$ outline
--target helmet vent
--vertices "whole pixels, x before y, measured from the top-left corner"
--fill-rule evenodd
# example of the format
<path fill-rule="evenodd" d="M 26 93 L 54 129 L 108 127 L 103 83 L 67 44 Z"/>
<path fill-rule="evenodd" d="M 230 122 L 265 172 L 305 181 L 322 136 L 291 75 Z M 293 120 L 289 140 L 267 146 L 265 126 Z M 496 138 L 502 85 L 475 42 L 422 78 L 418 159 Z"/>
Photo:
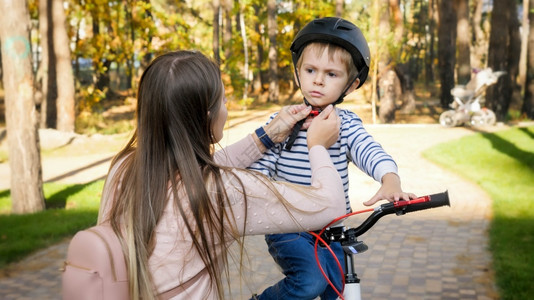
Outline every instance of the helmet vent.
<path fill-rule="evenodd" d="M 343 26 L 339 26 L 339 27 L 336 28 L 340 30 L 350 31 L 354 28 L 351 28 Z"/>

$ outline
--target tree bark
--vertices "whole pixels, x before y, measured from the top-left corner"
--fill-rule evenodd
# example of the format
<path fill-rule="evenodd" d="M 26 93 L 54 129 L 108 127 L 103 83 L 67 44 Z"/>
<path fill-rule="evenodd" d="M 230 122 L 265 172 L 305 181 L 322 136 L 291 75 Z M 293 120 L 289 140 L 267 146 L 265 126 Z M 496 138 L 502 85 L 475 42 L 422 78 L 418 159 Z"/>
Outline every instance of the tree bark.
<path fill-rule="evenodd" d="M 450 103 L 452 103 L 453 99 L 450 92 L 454 85 L 455 47 L 454 38 L 455 26 L 454 13 L 451 0 L 439 0 L 439 7 L 438 44 L 438 56 L 439 74 L 441 85 L 441 90 L 440 103 L 443 108 L 448 108 Z"/>
<path fill-rule="evenodd" d="M 378 90 L 378 95 L 380 106 L 378 112 L 378 116 L 381 123 L 393 123 L 395 119 L 396 107 L 396 100 L 401 98 L 400 82 L 393 68 L 391 55 L 387 49 L 381 53 L 381 57 L 376 58 L 380 60 L 378 66 L 379 67 Z M 380 0 L 379 9 L 380 13 L 379 22 L 379 36 L 385 38 L 386 38 L 391 30 L 390 21 L 390 15 L 389 11 L 390 5 L 390 0 Z M 388 41 L 383 41 L 384 46 Z"/>
<path fill-rule="evenodd" d="M 70 43 L 66 28 L 66 19 L 62 0 L 52 0 L 52 7 L 53 31 L 53 40 L 56 62 L 57 77 L 55 79 L 57 82 L 56 86 L 58 86 L 56 103 L 57 107 L 57 129 L 61 131 L 70 132 L 74 132 L 75 126 L 75 98 L 74 79 L 73 75 L 71 54 L 69 45 Z"/>
<path fill-rule="evenodd" d="M 41 50 L 41 58 L 36 75 L 36 83 L 38 91 L 36 91 L 39 96 L 35 99 L 40 111 L 40 127 L 45 128 L 49 127 L 47 117 L 48 80 L 49 72 L 49 45 L 48 40 L 49 25 L 48 8 L 51 7 L 48 2 L 50 0 L 39 1 L 39 27 Z"/>
<path fill-rule="evenodd" d="M 335 16 L 338 17 L 342 17 L 342 16 L 344 9 L 344 1 L 342 0 L 336 0 L 335 3 Z"/>
<path fill-rule="evenodd" d="M 227 61 L 231 55 L 233 50 L 232 48 L 233 34 L 232 22 L 233 10 L 233 0 L 223 0 L 223 10 L 225 18 L 223 36 L 223 45 L 225 60 Z"/>
<path fill-rule="evenodd" d="M 39 2 L 39 27 L 42 50 L 41 57 L 42 57 L 37 74 L 37 81 L 40 87 L 40 96 L 37 102 L 40 107 L 40 127 L 45 128 L 56 128 L 57 124 L 57 113 L 56 98 L 57 100 L 56 61 L 53 39 L 53 32 L 54 28 L 52 16 L 52 0 L 43 0 Z"/>
<path fill-rule="evenodd" d="M 11 173 L 11 186 L 12 214 L 29 213 L 43 210 L 45 205 L 42 187 L 42 179 L 38 131 L 38 114 L 34 100 L 33 74 L 31 60 L 31 49 L 29 37 L 30 22 L 27 2 L 23 0 L 0 0 L 0 11 L 7 12 L 0 20 L 0 36 L 2 43 L 2 55 L 4 72 L 3 77 L 5 92 L 6 114 L 6 124 L 8 139 L 8 150 Z"/>
<path fill-rule="evenodd" d="M 456 58 L 457 64 L 457 80 L 458 84 L 464 85 L 468 83 L 471 78 L 470 48 L 471 37 L 469 29 L 469 17 L 468 0 L 455 0 L 455 4 L 457 16 L 457 41 L 456 39 L 457 47 L 457 54 Z"/>
<path fill-rule="evenodd" d="M 264 50 L 262 41 L 260 36 L 260 40 L 255 43 L 256 49 L 256 58 L 255 65 L 257 72 L 253 78 L 252 91 L 255 92 L 260 93 L 264 91 L 264 79 L 262 67 L 262 63 L 264 60 Z M 257 33 L 261 32 L 260 26 L 262 26 L 258 20 L 254 20 L 254 28 Z M 254 9 L 256 16 L 259 16 L 261 12 L 261 7 L 257 4 L 253 4 Z"/>
<path fill-rule="evenodd" d="M 378 113 L 381 123 L 393 123 L 395 120 L 396 105 L 395 100 L 400 97 L 402 91 L 399 79 L 394 69 L 389 67 L 383 70 L 379 80 L 379 88 L 380 108 Z"/>
<path fill-rule="evenodd" d="M 236 5 L 239 5 L 239 9 L 238 20 L 237 24 L 239 24 L 238 29 L 240 31 L 243 43 L 243 52 L 244 56 L 243 67 L 243 77 L 245 80 L 243 91 L 243 100 L 247 100 L 248 96 L 249 83 L 250 79 L 249 72 L 249 62 L 248 41 L 245 23 L 245 15 L 243 11 L 243 6 L 237 2 Z"/>
<path fill-rule="evenodd" d="M 426 55 L 425 60 L 425 85 L 427 86 L 434 81 L 434 64 L 433 62 L 435 57 L 434 44 L 435 36 L 435 32 L 436 16 L 434 12 L 435 11 L 434 6 L 436 0 L 429 0 L 428 5 L 428 23 L 429 21 L 428 36 L 426 45 L 426 52 L 425 50 Z"/>
<path fill-rule="evenodd" d="M 472 19 L 472 27 L 474 40 L 473 45 L 473 49 L 474 53 L 473 57 L 474 61 L 470 62 L 472 66 L 479 69 L 483 69 L 487 62 L 484 58 L 487 54 L 489 42 L 489 36 L 485 33 L 489 31 L 484 28 L 489 27 L 489 23 L 487 19 L 483 21 L 482 15 L 483 13 L 484 0 L 476 0 L 475 7 Z"/>
<path fill-rule="evenodd" d="M 514 36 L 516 17 L 517 19 L 516 8 L 514 2 L 502 1 L 495 1 L 494 4 L 491 23 L 490 42 L 488 54 L 488 66 L 495 71 L 508 71 L 499 80 L 496 84 L 488 89 L 486 105 L 495 112 L 498 120 L 504 120 L 507 114 L 513 92 L 512 82 L 517 74 L 517 65 L 512 57 L 520 54 L 516 53 L 518 47 L 515 45 L 518 41 Z"/>
<path fill-rule="evenodd" d="M 276 103 L 279 101 L 278 69 L 277 43 L 276 39 L 278 31 L 277 28 L 277 21 L 276 0 L 268 0 L 267 6 L 268 14 L 268 25 L 269 47 L 269 51 L 268 55 L 269 61 L 269 90 L 268 101 Z"/>
<path fill-rule="evenodd" d="M 528 38 L 527 64 L 526 77 L 525 90 L 525 94 L 521 111 L 527 117 L 534 120 L 534 13 L 531 9 L 528 12 L 529 27 L 530 27 Z M 534 8 L 534 0 L 529 0 L 529 6 Z"/>
<path fill-rule="evenodd" d="M 213 56 L 215 61 L 219 64 L 221 63 L 220 52 L 219 53 L 220 45 L 219 41 L 220 39 L 220 23 L 219 21 L 220 17 L 220 13 L 221 7 L 220 0 L 213 0 L 212 4 L 213 6 Z"/>

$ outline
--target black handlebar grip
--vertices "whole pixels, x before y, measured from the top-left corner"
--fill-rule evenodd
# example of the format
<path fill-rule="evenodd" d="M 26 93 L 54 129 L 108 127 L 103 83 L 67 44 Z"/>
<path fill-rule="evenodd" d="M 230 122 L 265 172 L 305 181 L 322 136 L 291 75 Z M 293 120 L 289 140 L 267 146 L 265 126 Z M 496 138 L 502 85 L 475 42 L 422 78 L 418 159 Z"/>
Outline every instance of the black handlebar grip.
<path fill-rule="evenodd" d="M 401 209 L 406 213 L 421 210 L 439 207 L 442 206 L 450 206 L 449 196 L 448 195 L 448 191 L 444 191 L 446 192 L 429 195 L 430 199 L 430 201 L 420 203 L 416 203 L 405 206 Z"/>

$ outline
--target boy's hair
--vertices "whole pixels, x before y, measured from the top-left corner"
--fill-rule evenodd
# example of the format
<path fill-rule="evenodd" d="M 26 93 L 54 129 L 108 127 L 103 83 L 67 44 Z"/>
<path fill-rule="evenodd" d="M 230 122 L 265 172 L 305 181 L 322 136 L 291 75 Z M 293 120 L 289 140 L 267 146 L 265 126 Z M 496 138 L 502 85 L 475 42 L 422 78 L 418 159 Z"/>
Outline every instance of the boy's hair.
<path fill-rule="evenodd" d="M 337 54 L 341 62 L 345 65 L 348 78 L 353 78 L 357 75 L 358 71 L 351 55 L 346 49 L 342 47 L 335 44 L 324 42 L 310 42 L 303 48 L 302 53 L 309 48 L 315 48 L 317 54 L 320 55 L 327 51 L 328 53 L 329 60 L 334 60 L 334 58 Z M 300 55 L 296 64 L 296 68 L 300 70 L 301 64 L 302 66 L 303 55 Z"/>

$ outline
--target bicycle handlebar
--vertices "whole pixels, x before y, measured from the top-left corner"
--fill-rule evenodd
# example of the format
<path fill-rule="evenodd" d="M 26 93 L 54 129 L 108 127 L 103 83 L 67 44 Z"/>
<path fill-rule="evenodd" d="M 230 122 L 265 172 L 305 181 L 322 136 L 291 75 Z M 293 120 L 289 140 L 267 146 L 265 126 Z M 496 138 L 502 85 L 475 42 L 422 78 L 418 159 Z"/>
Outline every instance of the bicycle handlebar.
<path fill-rule="evenodd" d="M 346 229 L 341 227 L 335 227 L 327 228 L 323 234 L 328 238 L 325 240 L 336 241 L 353 241 L 366 232 L 383 216 L 394 213 L 398 215 L 403 215 L 407 213 L 416 211 L 444 206 L 450 206 L 448 191 L 444 191 L 446 192 L 429 195 L 406 201 L 389 202 L 381 205 L 375 208 L 374 211 L 362 224 L 355 228 Z"/>

